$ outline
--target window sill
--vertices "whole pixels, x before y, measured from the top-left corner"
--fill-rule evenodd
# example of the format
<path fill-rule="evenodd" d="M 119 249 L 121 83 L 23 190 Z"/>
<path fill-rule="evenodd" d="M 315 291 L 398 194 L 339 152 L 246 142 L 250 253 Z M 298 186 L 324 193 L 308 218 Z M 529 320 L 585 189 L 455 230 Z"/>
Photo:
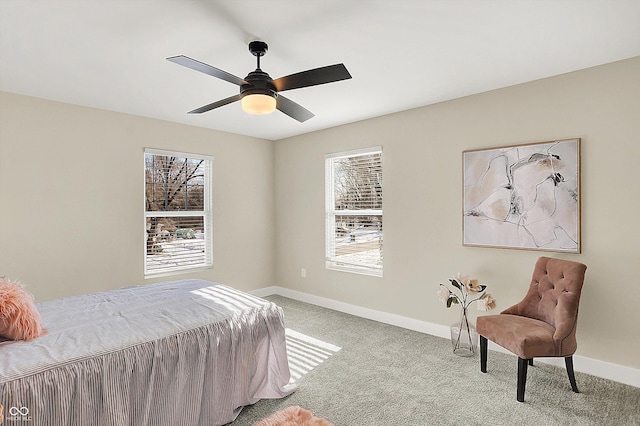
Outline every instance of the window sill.
<path fill-rule="evenodd" d="M 375 270 L 363 268 L 351 267 L 337 265 L 332 262 L 327 262 L 326 269 L 331 270 L 342 272 L 355 273 L 355 274 L 371 276 L 378 277 L 383 277 L 383 270 Z"/>
<path fill-rule="evenodd" d="M 149 273 L 145 273 L 144 279 L 149 279 L 165 277 L 182 274 L 199 272 L 213 269 L 212 265 L 204 266 L 185 269 L 170 270 L 159 272 Z"/>

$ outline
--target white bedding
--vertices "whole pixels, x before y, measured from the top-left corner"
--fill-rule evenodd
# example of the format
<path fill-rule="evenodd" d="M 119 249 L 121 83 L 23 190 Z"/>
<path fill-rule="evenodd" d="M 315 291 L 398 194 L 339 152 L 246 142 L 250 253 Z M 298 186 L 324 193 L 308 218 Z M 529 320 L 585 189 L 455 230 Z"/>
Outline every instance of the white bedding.
<path fill-rule="evenodd" d="M 4 407 L 5 420 L 29 421 L 35 425 L 222 425 L 234 420 L 243 405 L 252 404 L 263 398 L 279 398 L 289 394 L 295 389 L 287 386 L 290 376 L 287 358 L 282 310 L 273 303 L 222 285 L 200 280 L 183 280 L 117 290 L 41 303 L 37 305 L 48 334 L 31 342 L 0 342 L 0 402 Z"/>

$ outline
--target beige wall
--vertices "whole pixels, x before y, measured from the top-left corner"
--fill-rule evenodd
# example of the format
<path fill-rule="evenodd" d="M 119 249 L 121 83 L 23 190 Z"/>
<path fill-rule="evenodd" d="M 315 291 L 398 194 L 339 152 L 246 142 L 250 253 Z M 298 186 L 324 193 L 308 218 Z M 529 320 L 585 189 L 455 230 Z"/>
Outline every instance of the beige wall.
<path fill-rule="evenodd" d="M 459 271 L 481 278 L 497 301 L 499 311 L 518 301 L 525 294 L 536 259 L 542 254 L 579 261 L 589 265 L 582 298 L 578 334 L 579 342 L 578 355 L 640 369 L 639 350 L 640 297 L 637 269 L 640 262 L 640 227 L 637 216 L 640 209 L 640 57 L 624 61 L 296 137 L 276 142 L 277 283 L 284 287 L 364 307 L 443 325 L 452 324 L 459 311 L 445 308 L 436 297 L 437 286 Z M 463 150 L 578 137 L 582 139 L 582 255 L 529 251 L 463 247 L 461 225 L 462 184 L 461 155 Z M 326 270 L 324 260 L 324 154 L 377 145 L 383 145 L 384 195 L 384 278 L 379 278 Z M 307 278 L 300 278 L 300 268 L 307 268 Z"/>
<path fill-rule="evenodd" d="M 640 58 L 625 61 L 283 140 L 273 142 L 155 120 L 69 105 L 0 92 L 0 274 L 23 281 L 39 301 L 144 283 L 143 270 L 143 147 L 150 147 L 214 155 L 214 270 L 163 279 L 198 277 L 217 281 L 246 290 L 278 285 L 331 299 L 446 326 L 455 320 L 458 311 L 442 307 L 436 298 L 437 285 L 459 271 L 479 277 L 498 301 L 498 311 L 519 300 L 526 290 L 535 259 L 541 254 L 581 261 L 589 266 L 581 305 L 578 355 L 639 369 L 637 327 L 640 322 L 640 298 L 635 267 L 640 264 L 639 194 L 640 120 Z M 582 255 L 464 247 L 461 243 L 461 156 L 462 150 L 575 137 L 582 137 Z M 384 152 L 385 242 L 384 278 L 378 278 L 326 270 L 324 266 L 324 154 L 382 144 Z M 300 268 L 307 268 L 307 278 L 300 278 Z"/>
<path fill-rule="evenodd" d="M 143 218 L 143 149 L 149 147 L 212 155 L 214 159 L 213 186 L 214 217 L 214 269 L 201 272 L 174 276 L 162 279 L 201 278 L 222 282 L 246 291 L 273 285 L 275 276 L 273 142 L 123 114 L 53 102 L 0 92 L 0 274 L 22 281 L 39 301 L 71 295 L 149 283 L 143 276 L 144 223 Z"/>

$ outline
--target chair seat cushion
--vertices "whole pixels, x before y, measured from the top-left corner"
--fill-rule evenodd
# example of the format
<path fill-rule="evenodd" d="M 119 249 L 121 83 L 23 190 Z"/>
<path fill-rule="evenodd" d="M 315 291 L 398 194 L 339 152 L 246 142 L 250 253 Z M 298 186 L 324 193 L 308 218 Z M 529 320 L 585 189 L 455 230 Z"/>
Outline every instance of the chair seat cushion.
<path fill-rule="evenodd" d="M 515 354 L 519 357 L 525 359 L 529 359 L 537 357 L 550 357 L 561 356 L 558 352 L 553 338 L 555 330 L 552 326 L 543 321 L 521 316 L 508 314 L 500 314 L 498 315 L 480 316 L 477 320 L 477 332 L 481 335 Z"/>

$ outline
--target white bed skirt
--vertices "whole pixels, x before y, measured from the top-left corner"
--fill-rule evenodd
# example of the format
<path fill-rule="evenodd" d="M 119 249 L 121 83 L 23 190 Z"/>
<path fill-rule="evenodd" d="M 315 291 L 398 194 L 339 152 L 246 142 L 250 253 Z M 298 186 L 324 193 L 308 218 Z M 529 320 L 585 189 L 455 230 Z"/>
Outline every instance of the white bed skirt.
<path fill-rule="evenodd" d="M 48 334 L 31 342 L 0 342 L 0 402 L 4 407 L 5 420 L 29 421 L 33 425 L 221 425 L 234 421 L 243 406 L 254 403 L 263 398 L 281 398 L 296 390 L 288 385 L 290 376 L 287 358 L 282 310 L 273 303 L 219 284 L 198 280 L 185 280 L 112 291 L 42 303 L 38 307 Z"/>

